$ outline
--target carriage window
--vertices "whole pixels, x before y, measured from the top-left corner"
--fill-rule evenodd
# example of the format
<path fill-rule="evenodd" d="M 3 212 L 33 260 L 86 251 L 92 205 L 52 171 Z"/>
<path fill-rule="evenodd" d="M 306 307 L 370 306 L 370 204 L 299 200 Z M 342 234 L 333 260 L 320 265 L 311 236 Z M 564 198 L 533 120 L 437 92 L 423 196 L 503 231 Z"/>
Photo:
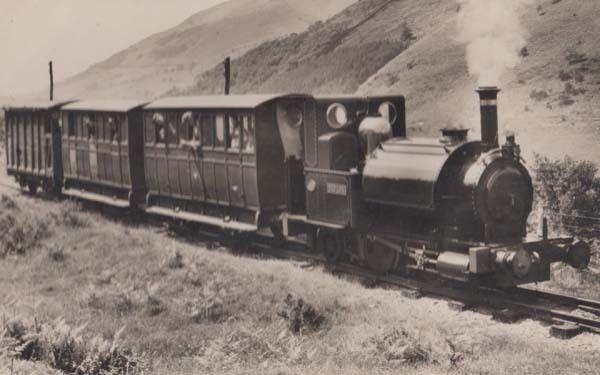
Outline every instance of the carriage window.
<path fill-rule="evenodd" d="M 166 144 L 165 116 L 163 114 L 156 112 L 152 117 L 152 122 L 154 129 L 154 134 L 156 143 L 161 144 Z"/>
<path fill-rule="evenodd" d="M 120 139 L 122 143 L 127 143 L 128 141 L 128 122 L 126 116 L 122 116 L 121 118 L 120 135 Z"/>
<path fill-rule="evenodd" d="M 74 137 L 76 132 L 75 133 L 76 126 L 75 121 L 75 117 L 73 113 L 68 113 L 67 118 L 68 136 L 70 137 Z"/>
<path fill-rule="evenodd" d="M 118 132 L 119 125 L 119 121 L 117 117 L 110 115 L 112 116 L 108 116 L 106 120 L 106 124 L 105 124 L 108 129 L 109 141 L 114 143 L 118 143 L 119 141 L 119 130 Z"/>
<path fill-rule="evenodd" d="M 145 142 L 148 143 L 154 143 L 155 137 L 154 139 L 155 135 L 154 125 L 152 120 L 153 116 L 149 114 L 145 114 L 144 129 Z"/>
<path fill-rule="evenodd" d="M 78 114 L 74 114 L 73 119 L 74 117 L 75 127 L 75 138 L 80 138 L 83 132 L 82 133 L 81 124 L 81 116 Z"/>
<path fill-rule="evenodd" d="M 179 144 L 178 139 L 177 124 L 178 120 L 177 115 L 176 113 L 172 113 L 168 114 L 167 119 L 168 119 L 166 128 L 167 134 L 167 142 L 170 144 Z"/>
<path fill-rule="evenodd" d="M 180 138 L 180 142 L 183 143 L 186 141 L 190 141 L 194 132 L 193 130 L 194 126 L 194 119 L 191 110 L 179 115 L 180 119 L 179 124 Z"/>
<path fill-rule="evenodd" d="M 201 123 L 202 129 L 201 131 L 203 136 L 202 140 L 203 142 L 203 146 L 208 147 L 214 147 L 214 133 L 215 119 L 214 115 L 201 115 L 200 120 L 201 118 Z"/>
<path fill-rule="evenodd" d="M 96 130 L 95 115 L 93 114 L 89 114 L 91 115 L 87 115 L 83 116 L 83 125 L 85 134 L 87 139 L 92 140 L 96 139 Z"/>
<path fill-rule="evenodd" d="M 49 135 L 47 134 L 51 134 L 51 123 L 52 119 L 48 117 L 44 116 L 45 117 L 41 117 L 41 121 L 43 122 L 44 126 L 44 134 Z"/>
<path fill-rule="evenodd" d="M 252 117 L 247 115 L 243 117 L 243 151 L 246 153 L 254 153 L 255 151 L 254 127 L 254 123 Z"/>
<path fill-rule="evenodd" d="M 225 119 L 223 115 L 217 115 L 216 118 L 216 128 L 215 147 L 219 147 L 224 148 L 226 144 L 226 134 Z"/>
<path fill-rule="evenodd" d="M 104 117 L 102 114 L 98 114 L 96 117 L 96 127 L 97 139 L 100 140 L 104 140 L 105 135 L 104 134 Z"/>
<path fill-rule="evenodd" d="M 243 123 L 242 116 L 229 116 L 229 131 L 228 148 L 235 150 L 240 150 L 242 145 L 242 137 Z"/>

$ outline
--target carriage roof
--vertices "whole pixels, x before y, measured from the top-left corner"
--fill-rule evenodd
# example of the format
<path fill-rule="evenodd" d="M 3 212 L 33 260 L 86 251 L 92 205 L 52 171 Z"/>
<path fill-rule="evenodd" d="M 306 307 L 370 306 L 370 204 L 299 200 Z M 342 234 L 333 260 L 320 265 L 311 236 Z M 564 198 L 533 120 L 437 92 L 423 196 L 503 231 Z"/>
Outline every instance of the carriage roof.
<path fill-rule="evenodd" d="M 37 101 L 33 100 L 31 101 L 26 101 L 12 104 L 4 106 L 2 110 L 9 111 L 45 111 L 54 109 L 73 102 L 72 100 L 57 101 L 41 100 Z"/>
<path fill-rule="evenodd" d="M 309 97 L 308 95 L 296 94 L 265 94 L 263 95 L 218 95 L 196 96 L 188 96 L 172 97 L 159 99 L 145 106 L 145 109 L 153 110 L 154 109 L 254 109 L 273 100 L 283 98 L 305 98 Z"/>
<path fill-rule="evenodd" d="M 64 106 L 60 109 L 70 111 L 82 111 L 105 112 L 128 112 L 134 109 L 144 106 L 147 102 L 143 102 L 136 100 L 84 100 L 71 103 Z"/>

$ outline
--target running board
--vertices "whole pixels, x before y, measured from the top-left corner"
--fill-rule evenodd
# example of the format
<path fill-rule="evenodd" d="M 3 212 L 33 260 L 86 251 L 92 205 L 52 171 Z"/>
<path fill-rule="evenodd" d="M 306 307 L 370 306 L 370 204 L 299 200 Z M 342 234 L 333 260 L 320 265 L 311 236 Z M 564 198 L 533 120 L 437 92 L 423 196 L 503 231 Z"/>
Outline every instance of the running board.
<path fill-rule="evenodd" d="M 122 208 L 129 208 L 130 204 L 128 200 L 119 199 L 115 197 L 111 197 L 95 193 L 88 192 L 76 189 L 65 189 L 61 192 L 66 195 L 84 200 L 97 202 L 101 203 L 115 207 Z"/>
<path fill-rule="evenodd" d="M 239 232 L 256 232 L 259 228 L 255 225 L 232 220 L 228 221 L 216 217 L 176 210 L 154 206 L 143 209 L 144 211 L 150 214 L 169 217 L 191 222 L 194 222 L 224 229 L 233 230 Z"/>

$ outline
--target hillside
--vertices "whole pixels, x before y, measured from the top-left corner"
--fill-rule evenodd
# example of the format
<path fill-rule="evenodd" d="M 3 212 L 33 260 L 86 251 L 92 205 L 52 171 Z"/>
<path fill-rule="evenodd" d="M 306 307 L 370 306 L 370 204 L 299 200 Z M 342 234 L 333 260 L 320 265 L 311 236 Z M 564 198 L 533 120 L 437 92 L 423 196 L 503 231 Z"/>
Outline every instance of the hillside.
<path fill-rule="evenodd" d="M 220 5 L 193 15 L 181 24 L 163 32 L 153 35 L 93 66 L 84 72 L 59 83 L 56 88 L 56 94 L 60 97 L 99 97 L 150 98 L 173 87 L 189 85 L 195 75 L 213 66 L 227 55 L 238 56 L 263 41 L 294 32 L 301 31 L 317 21 L 326 19 L 356 0 L 338 0 L 323 2 L 312 0 L 297 2 L 285 0 L 230 0 Z"/>
<path fill-rule="evenodd" d="M 51 374 L 74 373 L 73 367 L 80 367 L 79 373 L 96 374 L 112 365 L 115 373 L 140 374 L 297 374 L 316 373 L 339 374 L 446 374 L 597 373 L 600 343 L 596 335 L 584 334 L 567 341 L 549 338 L 548 327 L 531 319 L 508 325 L 494 320 L 484 312 L 455 312 L 443 301 L 429 298 L 407 299 L 396 290 L 364 286 L 355 281 L 336 278 L 318 267 L 298 267 L 294 262 L 255 258 L 247 254 L 232 254 L 208 239 L 171 236 L 160 228 L 125 220 L 115 213 L 104 216 L 89 208 L 85 210 L 70 201 L 59 202 L 23 195 L 7 187 L 8 179 L 2 172 L 0 191 L 0 276 L 0 313 L 3 321 L 0 331 L 0 374 Z M 301 298 L 307 307 L 298 310 Z M 0 155 L 0 171 L 5 167 Z"/>
<path fill-rule="evenodd" d="M 477 98 L 473 91 L 478 80 L 469 74 L 465 43 L 460 37 L 462 26 L 459 21 L 467 1 L 451 2 L 440 0 L 362 0 L 324 23 L 316 24 L 305 32 L 266 42 L 233 61 L 233 93 L 303 91 L 322 93 L 400 93 L 406 95 L 408 122 L 412 132 L 433 135 L 443 126 L 465 126 L 473 129 L 476 137 L 478 127 Z M 513 23 L 520 23 L 524 45 L 516 57 L 516 66 L 499 77 L 498 84 L 503 90 L 499 101 L 501 131 L 514 130 L 523 146 L 527 158 L 533 151 L 557 157 L 567 153 L 575 157 L 600 161 L 600 108 L 597 104 L 600 97 L 600 39 L 593 37 L 600 32 L 600 2 L 569 0 L 534 0 L 524 2 Z M 168 92 L 189 94 L 222 92 L 221 68 L 217 67 L 198 76 L 193 87 Z M 501 30 L 503 21 L 496 20 Z"/>

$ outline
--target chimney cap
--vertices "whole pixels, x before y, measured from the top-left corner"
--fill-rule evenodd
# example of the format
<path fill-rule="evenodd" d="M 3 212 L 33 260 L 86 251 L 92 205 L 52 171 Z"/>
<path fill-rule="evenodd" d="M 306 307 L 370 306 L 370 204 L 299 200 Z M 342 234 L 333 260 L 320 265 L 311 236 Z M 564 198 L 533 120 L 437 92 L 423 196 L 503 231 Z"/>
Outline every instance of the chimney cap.
<path fill-rule="evenodd" d="M 482 93 L 489 92 L 493 92 L 497 93 L 501 91 L 497 86 L 479 86 L 478 88 L 477 86 L 476 92 Z"/>

